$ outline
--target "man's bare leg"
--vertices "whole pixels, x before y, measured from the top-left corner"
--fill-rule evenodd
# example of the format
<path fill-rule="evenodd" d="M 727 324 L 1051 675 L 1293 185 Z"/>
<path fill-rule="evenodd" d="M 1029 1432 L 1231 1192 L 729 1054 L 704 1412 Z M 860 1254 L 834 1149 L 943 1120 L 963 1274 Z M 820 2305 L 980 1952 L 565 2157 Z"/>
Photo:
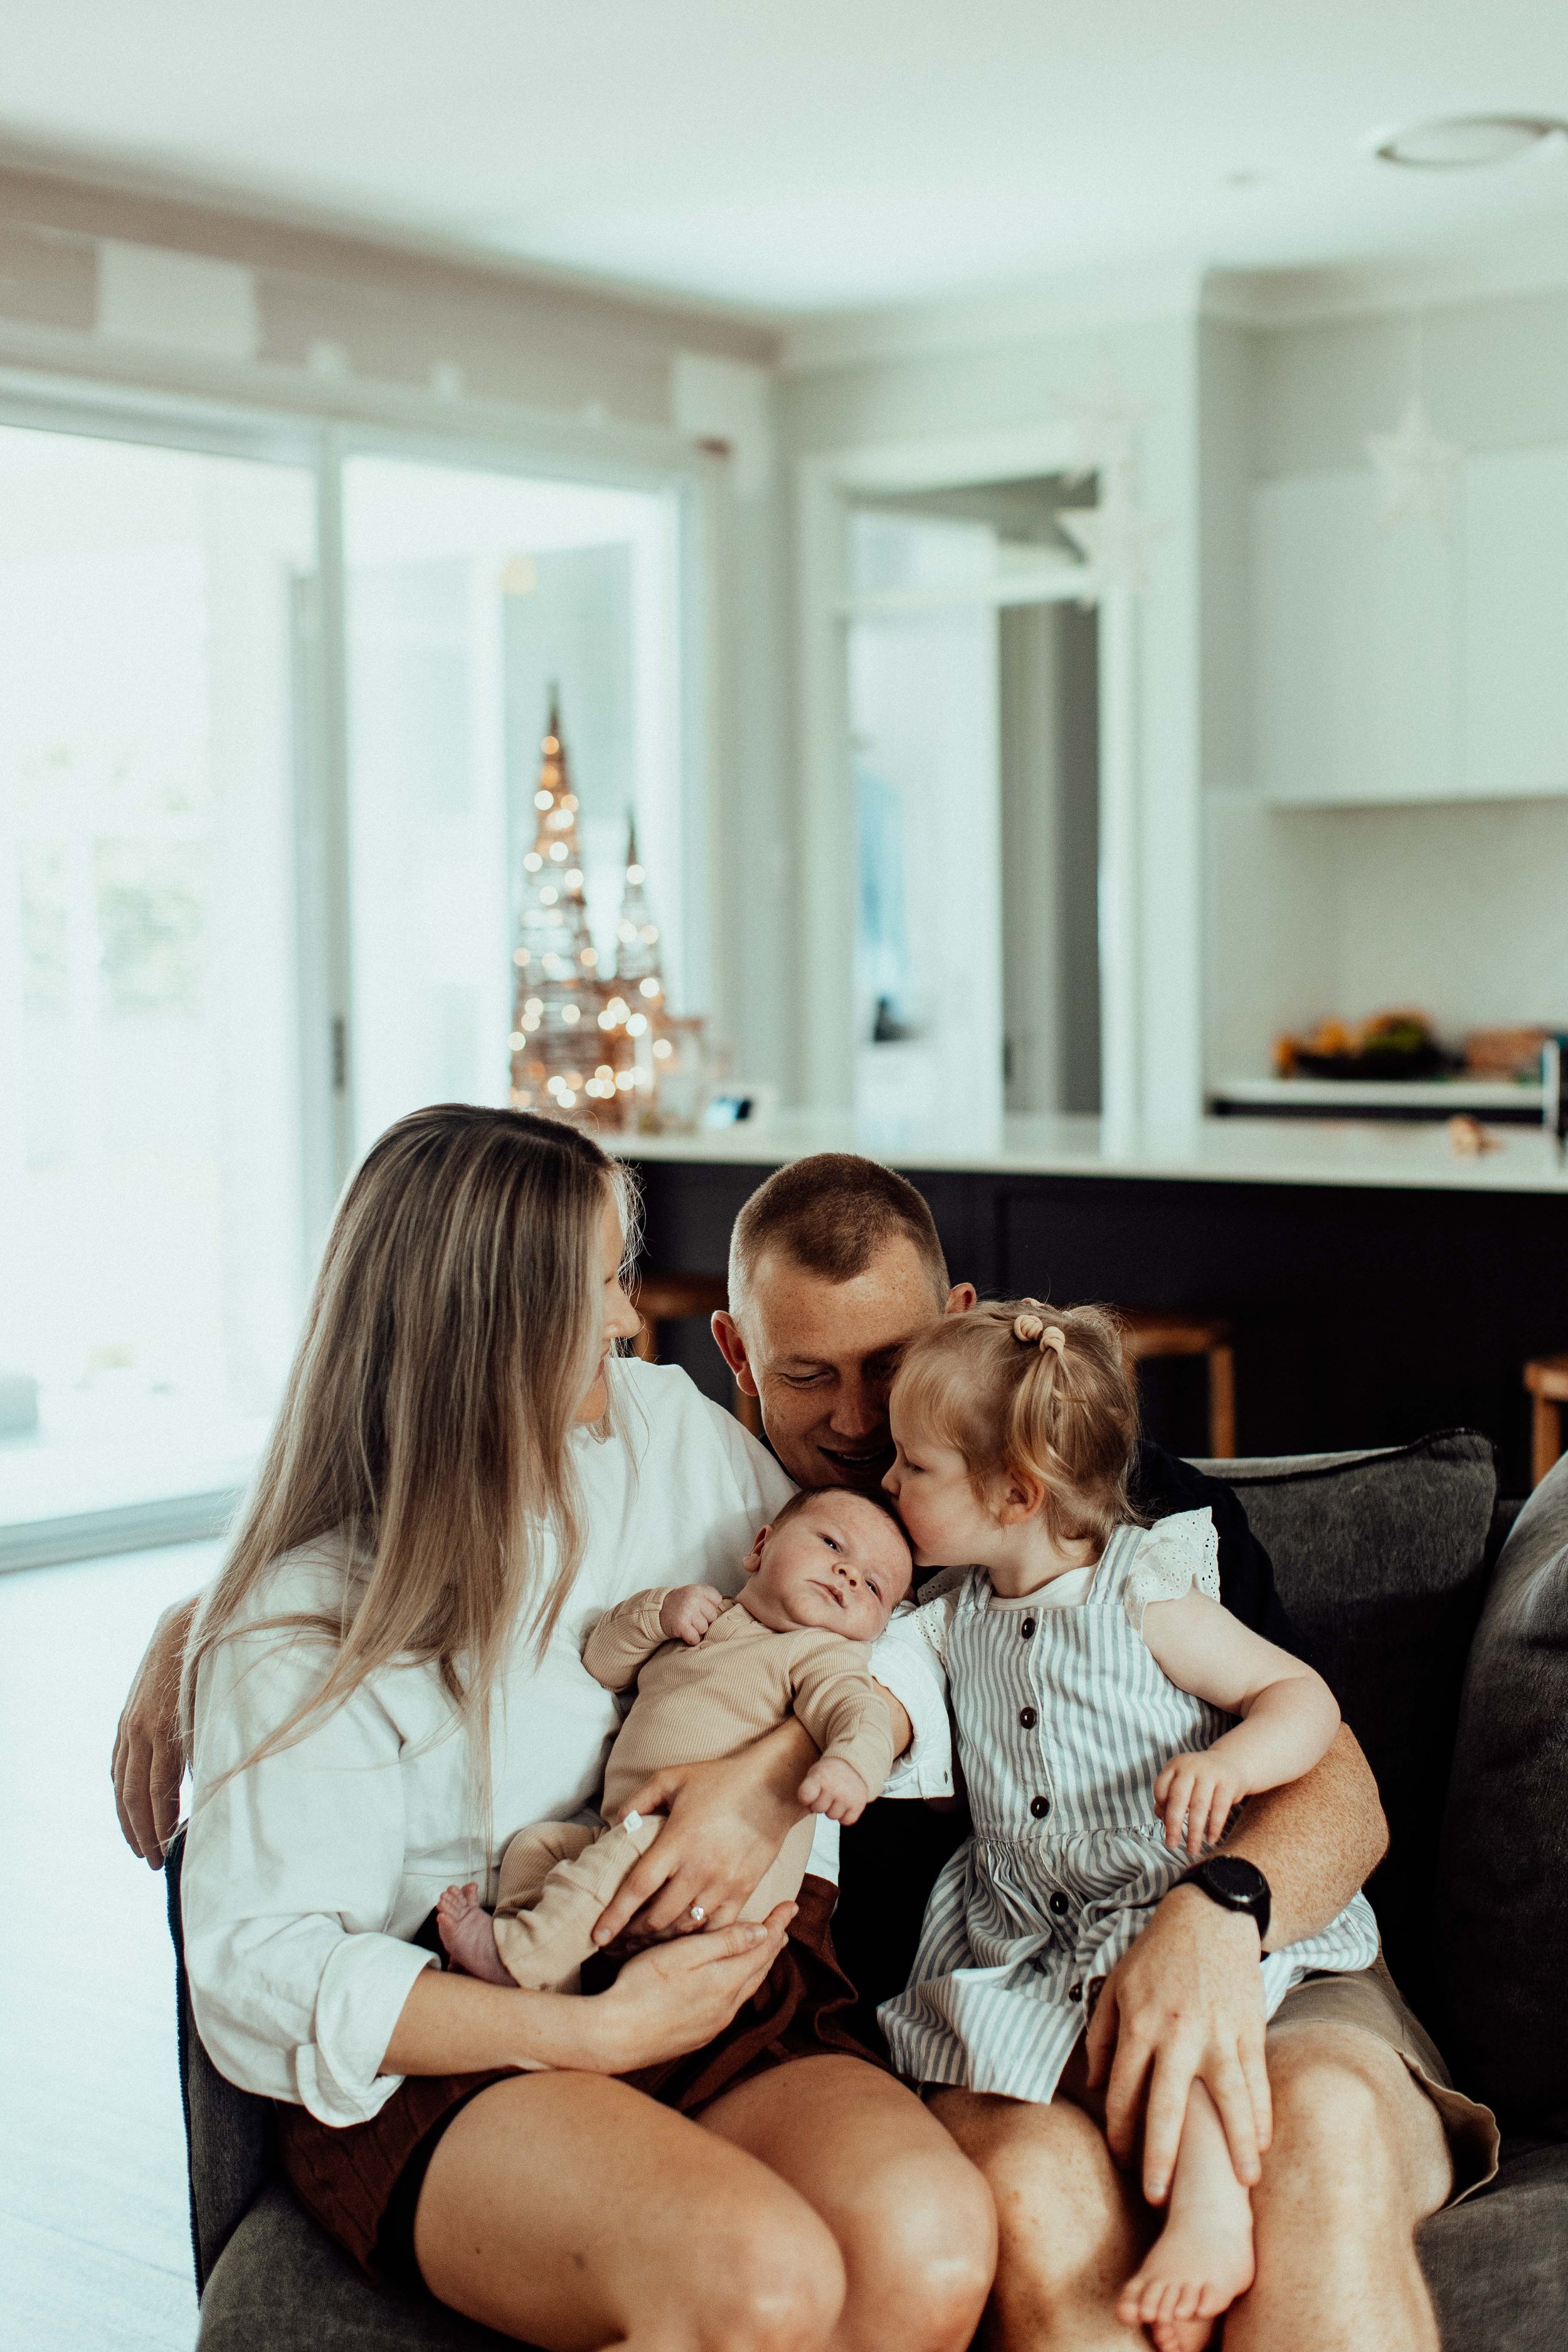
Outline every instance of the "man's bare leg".
<path fill-rule="evenodd" d="M 1116 2168 L 1099 2124 L 1065 2096 L 1042 2105 L 950 2088 L 931 2095 L 931 2107 L 989 2183 L 997 2210 L 1000 2242 L 995 2284 L 980 2339 L 989 2352 L 1148 2352 L 1144 2331 L 1122 2325 L 1115 2310 L 1121 2290 L 1141 2262 L 1152 2232 L 1152 2220 L 1133 2185 Z"/>
<path fill-rule="evenodd" d="M 1268 2042 L 1276 2130 L 1253 2200 L 1257 2262 L 1256 2284 L 1233 2307 L 1226 2322 L 1225 2352 L 1438 2352 L 1439 2336 L 1413 2242 L 1418 2222 L 1443 2204 L 1451 2186 L 1452 2166 L 1440 2118 L 1394 2050 L 1352 2027 L 1305 2022 L 1276 2031 Z"/>

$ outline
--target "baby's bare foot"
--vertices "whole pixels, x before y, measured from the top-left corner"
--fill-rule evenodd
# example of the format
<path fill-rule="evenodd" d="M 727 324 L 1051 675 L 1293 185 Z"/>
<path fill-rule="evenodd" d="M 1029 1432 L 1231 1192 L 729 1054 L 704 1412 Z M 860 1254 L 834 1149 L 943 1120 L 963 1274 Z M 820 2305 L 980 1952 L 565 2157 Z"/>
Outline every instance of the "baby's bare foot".
<path fill-rule="evenodd" d="M 1141 2269 L 1123 2290 L 1117 2316 L 1128 2326 L 1147 2326 L 1157 2352 L 1202 2352 L 1210 2340 L 1215 2319 L 1253 2284 L 1254 2265 L 1250 2210 L 1244 2192 L 1235 2200 L 1226 2198 L 1214 2204 L 1190 2204 L 1171 2217 Z"/>
<path fill-rule="evenodd" d="M 508 1985 L 513 1982 L 500 1958 L 492 1921 L 479 1901 L 476 1884 L 447 1888 L 437 1906 L 438 1928 L 443 1944 L 453 1965 L 464 1972 L 490 1982 Z"/>

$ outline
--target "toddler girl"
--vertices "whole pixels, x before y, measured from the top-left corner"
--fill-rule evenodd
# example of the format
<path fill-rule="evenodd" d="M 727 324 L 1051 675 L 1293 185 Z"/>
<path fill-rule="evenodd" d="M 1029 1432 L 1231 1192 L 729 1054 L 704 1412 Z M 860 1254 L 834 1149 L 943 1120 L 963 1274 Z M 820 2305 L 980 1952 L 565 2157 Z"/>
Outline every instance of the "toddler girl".
<path fill-rule="evenodd" d="M 897 2067 L 911 2080 L 1042 2102 L 1056 2095 L 1101 1982 L 1243 1797 L 1300 1778 L 1324 1755 L 1339 1726 L 1337 1704 L 1318 1675 L 1244 1627 L 1219 1605 L 1216 1535 L 1206 1508 L 1140 1526 L 1127 1502 L 1137 1407 L 1113 1319 L 1096 1309 L 1048 1310 L 1030 1299 L 984 1306 L 931 1328 L 906 1350 L 890 1398 L 896 1462 L 887 1478 L 921 1568 L 964 1567 L 893 1630 L 931 1646 L 947 1675 L 974 1831 L 933 1887 L 909 1987 L 879 2012 Z M 1201 2352 L 1217 2315 L 1252 2282 L 1251 2212 L 1207 2090 L 1193 2084 L 1163 2233 L 1121 2295 L 1121 2320 L 1151 2328 L 1159 2352 Z M 1268 2014 L 1308 1972 L 1364 1969 L 1378 1950 L 1371 1907 L 1360 1895 L 1321 1934 L 1262 1958 L 1262 1993 Z"/>

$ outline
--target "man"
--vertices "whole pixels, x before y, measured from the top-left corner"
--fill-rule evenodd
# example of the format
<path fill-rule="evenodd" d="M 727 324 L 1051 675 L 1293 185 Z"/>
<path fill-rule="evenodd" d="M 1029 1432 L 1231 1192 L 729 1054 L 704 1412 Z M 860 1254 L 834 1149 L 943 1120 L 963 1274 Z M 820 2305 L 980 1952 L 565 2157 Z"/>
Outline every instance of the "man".
<path fill-rule="evenodd" d="M 1169 2179 L 1191 2080 L 1201 2075 L 1221 2112 L 1239 2173 L 1254 2182 L 1258 2281 L 1226 2320 L 1226 2352 L 1433 2352 L 1439 2339 L 1413 2247 L 1415 2226 L 1449 2195 L 1454 2173 L 1441 2120 L 1400 2052 L 1420 2034 L 1384 1974 L 1338 1980 L 1331 2017 L 1312 1985 L 1289 1997 L 1269 2030 L 1267 2071 L 1256 1918 L 1185 1885 L 1170 1893 L 1106 1984 L 1090 2029 L 1090 2050 L 1106 2076 L 1107 2130 L 1118 2157 L 1130 2159 L 1142 2125 L 1142 2183 L 1159 2195 Z M 778 1171 L 742 1207 L 731 1241 L 728 1311 L 713 1318 L 714 1337 L 743 1391 L 760 1399 L 764 1428 L 783 1465 L 801 1485 L 875 1487 L 892 1458 L 886 1402 L 903 1345 L 932 1315 L 966 1311 L 976 1292 L 950 1279 L 930 1211 L 913 1186 L 853 1155 L 823 1154 Z M 1116 2322 L 1113 2304 L 1149 2238 L 1148 2211 L 1087 2115 L 1064 2102 L 1041 2107 L 943 2091 L 938 2112 L 993 2185 L 1003 2246 L 989 2339 L 998 2352 L 1128 2352 L 1142 2339 Z M 1224 1848 L 1271 1897 L 1270 1948 L 1300 1939 L 1333 1916 L 1382 1856 L 1386 1834 L 1373 1781 L 1352 1735 L 1342 1727 L 1331 1752 L 1306 1780 L 1252 1801 Z M 904 1979 L 929 1885 L 963 1829 L 917 1804 L 882 1800 L 847 1837 L 836 1941 L 870 2010 Z M 1215 1515 L 1226 1605 L 1272 1641 L 1297 1647 L 1267 1562 L 1232 1492 L 1148 1444 L 1141 1447 L 1134 1496 L 1152 1515 L 1207 1504 Z M 155 1642 L 123 1717 L 116 1754 L 116 1796 L 128 1839 L 155 1864 L 178 1815 L 178 1757 L 168 1732 L 168 1660 Z M 658 1889 L 632 1874 L 616 1906 L 617 1924 Z"/>
<path fill-rule="evenodd" d="M 1106 2122 L 1117 2155 L 1131 2157 L 1143 2112 L 1142 2180 L 1157 2191 L 1168 2181 L 1191 2079 L 1203 2077 L 1224 2117 L 1239 2173 L 1254 2178 L 1258 2281 L 1226 2320 L 1226 2352 L 1434 2352 L 1438 2336 L 1414 2250 L 1415 2226 L 1449 2195 L 1454 2172 L 1440 2116 L 1399 2052 L 1419 2034 L 1382 1970 L 1345 1981 L 1328 2018 L 1317 1986 L 1288 1998 L 1264 2040 L 1257 1925 L 1194 1886 L 1177 1887 L 1107 1983 L 1091 2026 L 1091 2050 L 1109 2069 Z M 743 1392 L 759 1397 L 767 1435 L 790 1475 L 805 1485 L 874 1486 L 892 1460 L 887 1399 L 903 1344 L 934 1313 L 964 1312 L 976 1292 L 950 1279 L 929 1209 L 912 1186 L 870 1161 L 826 1153 L 778 1171 L 743 1206 L 731 1236 L 728 1312 L 713 1317 L 714 1336 Z M 943 2091 L 936 2109 L 993 2184 L 1003 2246 L 989 2342 L 1000 2352 L 1127 2352 L 1140 2338 L 1115 2321 L 1114 2300 L 1146 2243 L 1148 2212 L 1088 2116 L 1065 2102 L 1040 2107 Z M 1386 1834 L 1374 1783 L 1352 1733 L 1342 1727 L 1330 1753 L 1306 1780 L 1253 1801 L 1222 1849 L 1263 1873 L 1272 1899 L 1269 1948 L 1298 1940 L 1331 1918 L 1381 1858 Z M 901 1984 L 931 1880 L 954 1839 L 908 1819 L 927 1809 L 883 1800 L 846 1839 L 837 1947 L 868 1997 Z M 1282 1647 L 1300 1647 L 1275 1591 L 1270 1566 L 1231 1490 L 1147 1444 L 1141 1445 L 1133 1496 L 1152 1515 L 1208 1504 L 1219 1532 L 1222 1593 L 1232 1612 Z"/>

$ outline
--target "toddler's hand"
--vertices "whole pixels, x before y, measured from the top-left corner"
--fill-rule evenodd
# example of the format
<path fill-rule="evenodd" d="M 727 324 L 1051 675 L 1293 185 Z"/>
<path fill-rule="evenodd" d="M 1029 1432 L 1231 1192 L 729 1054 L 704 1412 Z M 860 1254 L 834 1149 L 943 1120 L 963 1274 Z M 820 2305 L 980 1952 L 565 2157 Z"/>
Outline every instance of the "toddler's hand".
<path fill-rule="evenodd" d="M 692 1583 L 669 1591 L 661 1606 L 659 1622 L 667 1639 L 679 1640 L 692 1647 L 700 1643 L 723 1607 L 723 1598 L 713 1587 Z"/>
<path fill-rule="evenodd" d="M 861 1814 L 870 1796 L 867 1783 L 854 1768 L 837 1759 L 821 1759 L 800 1784 L 797 1801 L 810 1811 L 820 1813 L 844 1824 L 853 1823 Z"/>
<path fill-rule="evenodd" d="M 1205 1844 L 1218 1843 L 1234 1806 L 1248 1792 L 1243 1778 L 1216 1748 L 1206 1753 L 1183 1753 L 1170 1759 L 1154 1784 L 1154 1801 L 1163 1819 L 1166 1846 L 1175 1853 L 1184 1846 L 1191 1858 L 1199 1859 Z"/>

